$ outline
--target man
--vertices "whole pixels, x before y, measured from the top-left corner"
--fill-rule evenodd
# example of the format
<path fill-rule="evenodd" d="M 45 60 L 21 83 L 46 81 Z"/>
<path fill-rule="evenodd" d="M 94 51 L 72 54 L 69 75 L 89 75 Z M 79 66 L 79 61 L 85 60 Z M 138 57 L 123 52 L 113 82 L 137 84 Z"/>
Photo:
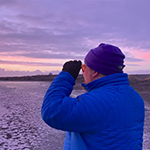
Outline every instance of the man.
<path fill-rule="evenodd" d="M 99 46 L 89 51 L 85 58 L 84 62 L 85 64 L 81 66 L 81 61 L 69 61 L 64 64 L 62 71 L 53 81 L 46 94 L 43 102 L 42 111 L 42 117 L 45 122 L 50 126 L 54 128 L 66 131 L 66 136 L 64 144 L 64 150 L 141 150 L 142 148 L 143 135 L 144 117 L 144 104 L 143 100 L 139 94 L 129 85 L 128 75 L 125 73 L 123 73 L 124 63 L 123 65 L 125 56 L 118 47 L 112 45 L 106 44 L 100 44 Z M 68 97 L 72 92 L 74 84 L 81 67 L 82 69 L 85 82 L 81 85 L 88 91 L 84 94 L 80 95 L 75 98 Z"/>

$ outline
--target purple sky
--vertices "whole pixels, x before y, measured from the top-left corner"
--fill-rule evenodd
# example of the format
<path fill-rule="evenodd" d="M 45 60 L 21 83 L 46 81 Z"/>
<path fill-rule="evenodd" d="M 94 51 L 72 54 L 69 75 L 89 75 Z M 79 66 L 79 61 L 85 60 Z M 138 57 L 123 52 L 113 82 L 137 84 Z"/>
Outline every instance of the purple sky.
<path fill-rule="evenodd" d="M 73 0 L 0 0 L 0 76 L 30 75 L 34 74 L 57 73 L 61 70 L 63 63 L 68 60 L 75 59 L 80 59 L 83 61 L 85 56 L 89 50 L 97 46 L 101 43 L 108 43 L 120 47 L 126 56 L 125 63 L 126 67 L 124 72 L 131 73 L 150 73 L 150 16 L 149 18 L 150 10 L 149 8 L 150 4 L 150 0 L 130 0 L 132 1 L 114 0 Z"/>

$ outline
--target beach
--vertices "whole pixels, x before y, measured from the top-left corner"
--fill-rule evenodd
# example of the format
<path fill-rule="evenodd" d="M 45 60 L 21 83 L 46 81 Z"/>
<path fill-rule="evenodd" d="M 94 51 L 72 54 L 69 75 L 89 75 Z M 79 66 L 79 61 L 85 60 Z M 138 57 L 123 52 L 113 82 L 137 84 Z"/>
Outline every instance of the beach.
<path fill-rule="evenodd" d="M 0 84 L 0 150 L 62 150 L 65 136 L 65 132 L 58 130 L 52 128 L 45 124 L 41 117 L 41 107 L 45 93 L 51 83 L 52 82 L 23 82 L 1 81 Z M 147 75 L 146 77 L 139 76 L 135 77 L 136 76 L 130 78 L 131 84 L 140 94 L 143 98 L 145 103 L 145 118 L 144 135 L 143 150 L 149 150 L 150 148 L 149 144 L 150 134 L 150 79 Z M 83 90 L 81 90 L 81 86 L 78 82 L 70 96 L 78 96 L 76 95 L 86 92 Z"/>

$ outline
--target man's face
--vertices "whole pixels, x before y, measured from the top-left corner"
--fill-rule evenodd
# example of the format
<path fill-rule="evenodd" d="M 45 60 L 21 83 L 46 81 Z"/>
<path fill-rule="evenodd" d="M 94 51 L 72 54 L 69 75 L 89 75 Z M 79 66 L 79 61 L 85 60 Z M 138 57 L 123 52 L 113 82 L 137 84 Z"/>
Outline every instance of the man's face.
<path fill-rule="evenodd" d="M 84 64 L 82 66 L 82 71 L 84 79 L 84 80 L 86 84 L 92 81 L 93 81 L 93 76 L 94 70 L 93 70 Z"/>

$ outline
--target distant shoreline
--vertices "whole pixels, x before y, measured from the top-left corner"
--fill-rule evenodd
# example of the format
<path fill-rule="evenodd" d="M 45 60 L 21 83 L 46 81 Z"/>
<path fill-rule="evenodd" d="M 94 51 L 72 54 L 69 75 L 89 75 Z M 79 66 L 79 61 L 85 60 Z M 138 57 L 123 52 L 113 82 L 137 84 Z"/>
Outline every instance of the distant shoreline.
<path fill-rule="evenodd" d="M 54 80 L 54 78 L 58 75 L 36 75 L 32 76 L 21 76 L 7 77 L 0 77 L 0 81 L 45 81 L 50 82 Z M 76 81 L 77 82 L 83 82 L 84 80 L 82 75 L 79 75 Z"/>
<path fill-rule="evenodd" d="M 58 75 L 35 75 L 33 76 L 21 76 L 7 77 L 0 77 L 0 81 L 51 81 Z"/>
<path fill-rule="evenodd" d="M 0 77 L 0 81 L 53 81 L 54 79 L 57 75 L 36 75 L 32 76 L 22 76 L 6 77 Z M 133 75 L 129 75 L 129 79 L 134 79 L 141 80 L 150 79 L 150 74 L 131 74 Z M 84 82 L 83 75 L 81 74 L 80 73 L 76 81 L 77 82 Z"/>

